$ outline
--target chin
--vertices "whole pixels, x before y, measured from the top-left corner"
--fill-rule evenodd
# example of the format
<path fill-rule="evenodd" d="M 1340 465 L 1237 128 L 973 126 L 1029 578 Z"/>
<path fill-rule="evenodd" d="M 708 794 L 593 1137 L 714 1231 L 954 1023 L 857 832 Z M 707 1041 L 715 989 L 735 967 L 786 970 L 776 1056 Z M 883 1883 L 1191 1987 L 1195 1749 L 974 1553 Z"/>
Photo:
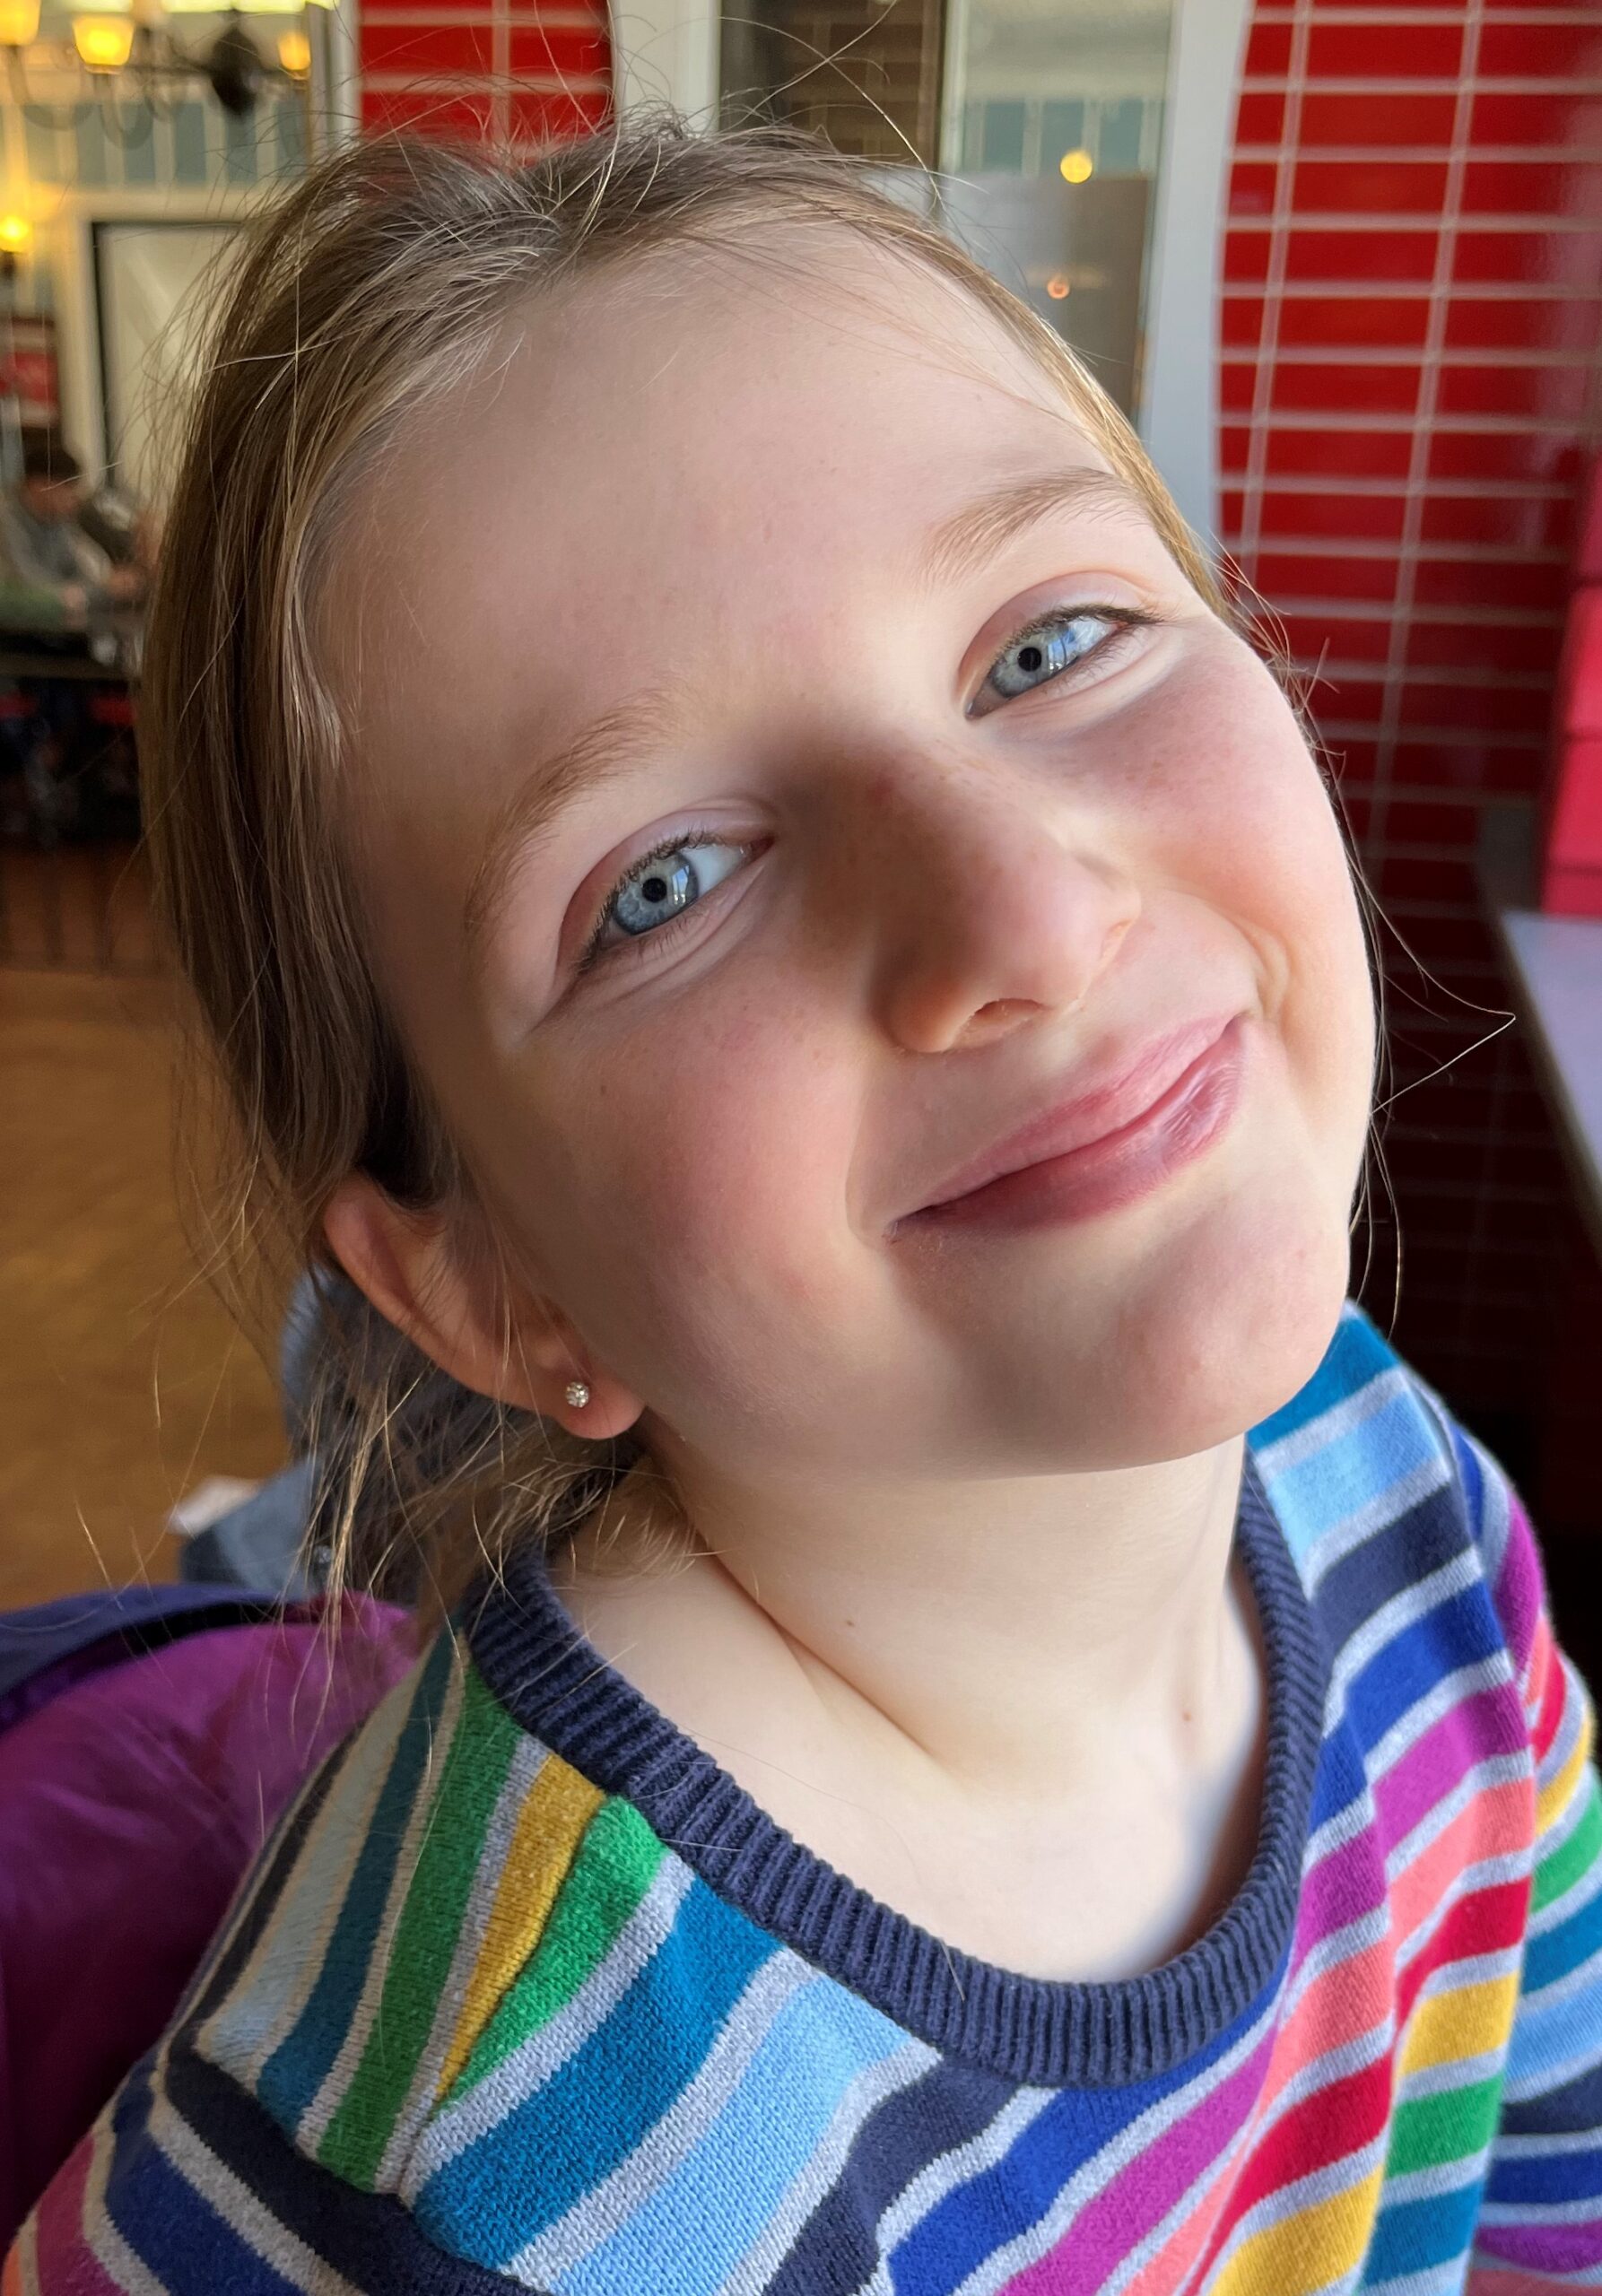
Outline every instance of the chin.
<path fill-rule="evenodd" d="M 1185 1269 L 1173 1271 L 1168 1300 L 1153 1302 L 1141 1349 L 1147 1369 L 1146 1451 L 1149 1457 L 1188 1456 L 1241 1435 L 1285 1405 L 1318 1370 L 1337 1326 L 1349 1283 L 1349 1240 L 1345 1221 L 1309 1217 L 1305 1209 L 1259 1204 L 1254 1208 L 1251 1242 L 1237 1237 L 1226 1253 L 1203 1249 Z"/>
<path fill-rule="evenodd" d="M 1226 1205 L 1136 1274 L 1127 1271 L 1096 1305 L 1083 1296 L 1067 1330 L 1057 1329 L 1057 1347 L 1037 1326 L 1034 1370 L 1051 1363 L 1049 1391 L 1031 1380 L 1040 1443 L 1056 1450 L 1058 1465 L 1093 1472 L 1195 1456 L 1241 1436 L 1287 1403 L 1316 1372 L 1338 1324 L 1349 1278 L 1349 1242 L 1344 1209 L 1310 1205 L 1306 1194 L 1288 1187 L 1266 1198 L 1260 1188 L 1248 1192 L 1235 1213 Z M 1064 1395 L 1072 1399 L 1065 1426 Z M 1063 1457 L 1065 1432 L 1073 1456 Z"/>

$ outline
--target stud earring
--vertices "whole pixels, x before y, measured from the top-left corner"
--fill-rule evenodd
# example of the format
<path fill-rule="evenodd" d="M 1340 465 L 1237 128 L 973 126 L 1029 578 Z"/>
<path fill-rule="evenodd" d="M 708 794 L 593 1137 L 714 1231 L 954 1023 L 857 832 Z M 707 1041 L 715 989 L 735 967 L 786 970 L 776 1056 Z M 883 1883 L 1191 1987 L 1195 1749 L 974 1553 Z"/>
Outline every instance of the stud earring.
<path fill-rule="evenodd" d="M 581 1379 L 576 1378 L 568 1383 L 565 1389 L 565 1400 L 572 1409 L 580 1410 L 587 1406 L 590 1401 L 591 1392 L 588 1384 Z"/>

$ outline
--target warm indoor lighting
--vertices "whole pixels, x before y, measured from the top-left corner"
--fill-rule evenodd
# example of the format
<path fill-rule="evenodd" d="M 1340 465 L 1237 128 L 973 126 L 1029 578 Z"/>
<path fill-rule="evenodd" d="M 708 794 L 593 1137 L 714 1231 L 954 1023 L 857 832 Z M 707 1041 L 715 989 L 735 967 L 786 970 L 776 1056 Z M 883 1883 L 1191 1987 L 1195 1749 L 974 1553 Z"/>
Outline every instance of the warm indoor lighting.
<path fill-rule="evenodd" d="M 85 14 L 73 18 L 73 32 L 75 49 L 83 64 L 91 71 L 117 72 L 127 63 L 132 48 L 135 29 L 131 14 Z"/>
<path fill-rule="evenodd" d="M 32 238 L 32 224 L 27 216 L 13 211 L 0 214 L 0 250 L 7 254 L 16 254 L 28 247 Z"/>
<path fill-rule="evenodd" d="M 1093 161 L 1090 153 L 1083 149 L 1075 149 L 1065 153 L 1059 163 L 1059 171 L 1064 179 L 1072 184 L 1080 184 L 1089 180 L 1093 171 Z"/>
<path fill-rule="evenodd" d="M 0 0 L 0 46 L 20 48 L 29 46 L 37 37 L 40 13 L 39 0 Z"/>
<path fill-rule="evenodd" d="M 309 74 L 311 60 L 310 43 L 306 32 L 297 28 L 291 28 L 280 34 L 277 43 L 278 60 L 284 72 L 293 77 L 302 78 Z"/>
<path fill-rule="evenodd" d="M 1053 300 L 1061 300 L 1067 298 L 1070 291 L 1070 281 L 1063 274 L 1054 274 L 1046 283 L 1047 295 Z"/>

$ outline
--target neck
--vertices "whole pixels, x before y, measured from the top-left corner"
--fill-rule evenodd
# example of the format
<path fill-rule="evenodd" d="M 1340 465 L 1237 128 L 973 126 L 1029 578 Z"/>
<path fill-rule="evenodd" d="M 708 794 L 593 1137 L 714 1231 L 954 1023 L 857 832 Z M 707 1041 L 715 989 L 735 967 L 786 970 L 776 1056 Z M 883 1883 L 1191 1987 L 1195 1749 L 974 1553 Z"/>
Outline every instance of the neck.
<path fill-rule="evenodd" d="M 774 1631 L 834 1723 L 872 1746 L 897 1741 L 964 1787 L 1002 1791 L 1038 1775 L 1043 1743 L 1065 1778 L 1106 1775 L 1108 1749 L 1137 1744 L 1162 1766 L 1210 1763 L 1237 1736 L 1256 1666 L 1230 1561 L 1244 1447 L 1240 1438 L 1194 1457 L 1140 1468 L 1068 1476 L 858 1488 L 816 1483 L 753 1487 L 696 1459 L 674 1459 L 672 1472 L 695 1533 L 696 1568 Z"/>

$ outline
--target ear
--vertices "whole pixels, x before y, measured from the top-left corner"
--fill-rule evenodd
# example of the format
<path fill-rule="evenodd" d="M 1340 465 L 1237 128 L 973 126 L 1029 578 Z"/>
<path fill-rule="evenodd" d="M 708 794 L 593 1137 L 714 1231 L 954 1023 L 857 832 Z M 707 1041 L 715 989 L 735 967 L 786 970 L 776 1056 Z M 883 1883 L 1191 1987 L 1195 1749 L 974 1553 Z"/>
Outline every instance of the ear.
<path fill-rule="evenodd" d="M 336 1260 L 374 1308 L 447 1373 L 466 1387 L 557 1421 L 580 1438 L 596 1440 L 618 1435 L 635 1423 L 643 1407 L 641 1401 L 593 1362 L 573 1326 L 552 1301 L 506 1283 L 487 1255 L 465 1248 L 460 1219 L 443 1208 L 417 1211 L 403 1207 L 366 1177 L 353 1176 L 340 1184 L 324 1212 L 324 1232 Z M 576 1380 L 589 1389 L 588 1401 L 575 1406 L 566 1390 Z"/>

